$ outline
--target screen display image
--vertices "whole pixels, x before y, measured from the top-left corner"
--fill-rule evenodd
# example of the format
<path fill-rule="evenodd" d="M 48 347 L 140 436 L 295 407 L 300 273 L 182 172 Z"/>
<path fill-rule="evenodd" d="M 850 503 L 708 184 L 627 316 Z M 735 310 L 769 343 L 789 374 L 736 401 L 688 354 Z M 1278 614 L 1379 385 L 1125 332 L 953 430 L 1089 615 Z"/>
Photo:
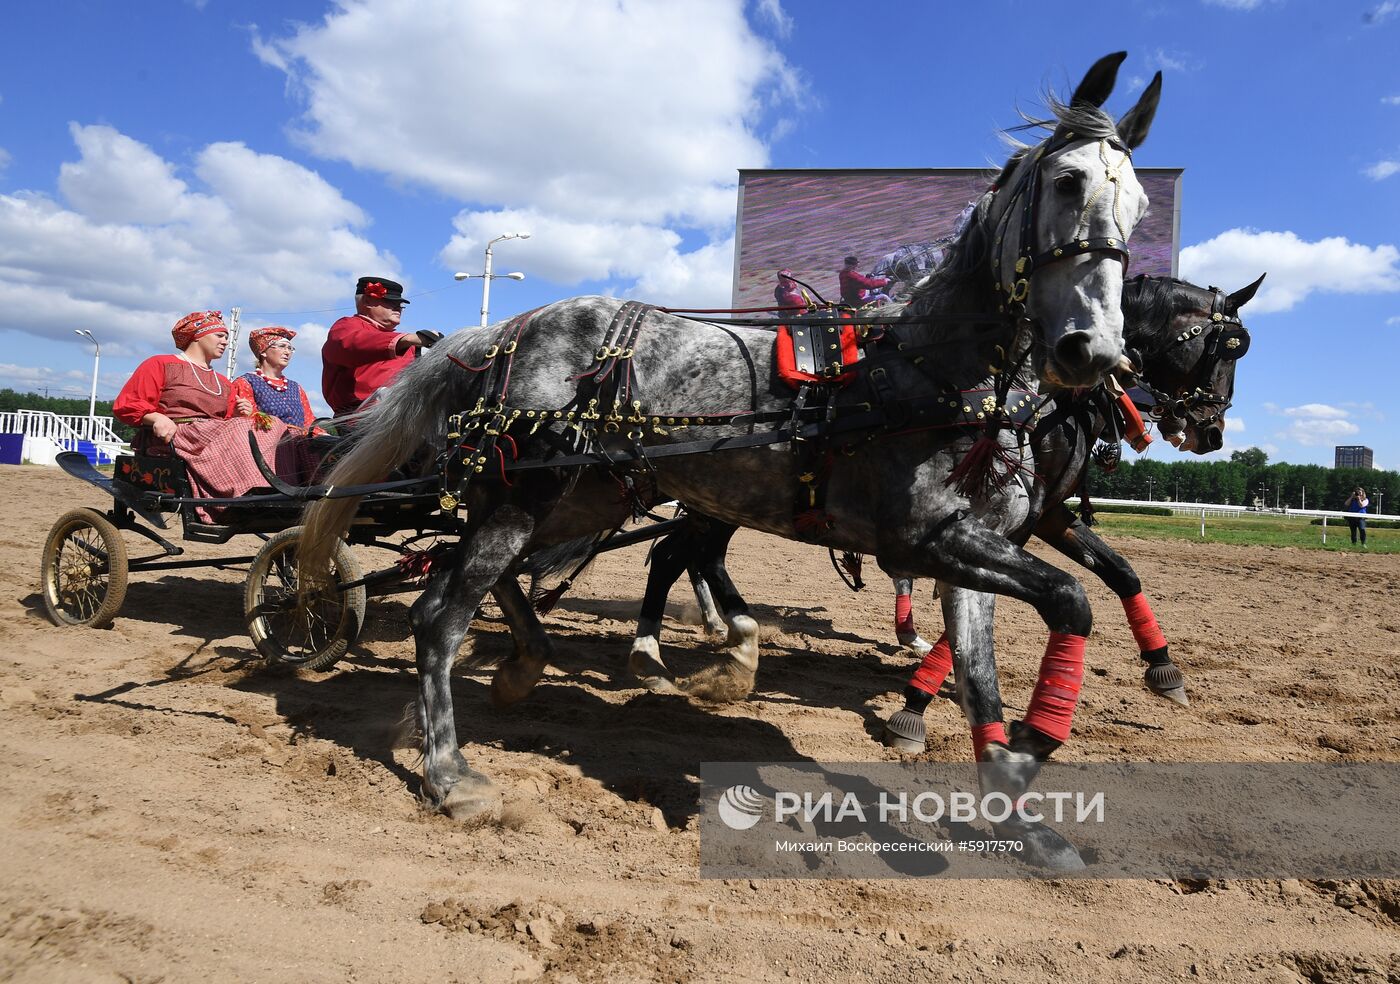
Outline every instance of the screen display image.
<path fill-rule="evenodd" d="M 982 168 L 905 170 L 745 170 L 740 172 L 733 303 L 736 308 L 773 306 L 778 270 L 787 270 L 829 302 L 839 300 L 838 274 L 847 256 L 854 256 L 859 273 L 893 279 L 887 290 L 897 299 L 940 258 L 964 211 L 984 193 L 994 173 Z M 1149 212 L 1133 232 L 1129 244 L 1132 256 L 1129 274 L 1174 275 L 1177 267 L 1180 169 L 1140 168 L 1135 171 L 1150 200 Z"/>

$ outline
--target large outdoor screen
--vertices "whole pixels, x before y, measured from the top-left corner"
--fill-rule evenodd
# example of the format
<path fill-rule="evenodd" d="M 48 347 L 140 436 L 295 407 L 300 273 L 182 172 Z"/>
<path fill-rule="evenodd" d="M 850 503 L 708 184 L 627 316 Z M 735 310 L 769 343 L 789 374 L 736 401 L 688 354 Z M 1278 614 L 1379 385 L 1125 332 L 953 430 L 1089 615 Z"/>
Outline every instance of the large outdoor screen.
<path fill-rule="evenodd" d="M 901 170 L 740 170 L 733 301 L 735 308 L 772 306 L 777 271 L 787 269 L 827 300 L 838 300 L 838 273 L 847 255 L 858 257 L 857 269 L 866 274 L 894 275 L 893 290 L 906 290 L 910 280 L 939 257 L 940 242 L 953 234 L 960 214 L 985 191 L 993 174 L 982 168 Z M 1150 211 L 1131 236 L 1131 274 L 1175 275 L 1177 269 L 1180 168 L 1140 168 L 1135 171 L 1150 200 Z"/>

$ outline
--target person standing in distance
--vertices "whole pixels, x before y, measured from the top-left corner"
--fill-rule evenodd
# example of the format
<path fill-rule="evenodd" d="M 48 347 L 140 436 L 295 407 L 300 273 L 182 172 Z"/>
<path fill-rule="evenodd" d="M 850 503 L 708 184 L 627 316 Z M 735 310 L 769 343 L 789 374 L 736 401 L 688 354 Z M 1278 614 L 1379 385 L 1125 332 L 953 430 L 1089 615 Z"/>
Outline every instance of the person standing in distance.
<path fill-rule="evenodd" d="M 1363 487 L 1357 487 L 1344 506 L 1344 511 L 1348 513 L 1347 521 L 1350 531 L 1352 545 L 1356 544 L 1359 536 L 1361 546 L 1365 549 L 1367 536 L 1365 519 L 1369 505 L 1369 499 Z"/>
<path fill-rule="evenodd" d="M 402 285 L 385 277 L 359 277 L 355 289 L 356 314 L 339 319 L 332 326 L 322 350 L 324 398 L 336 416 L 353 413 L 377 390 L 390 384 L 421 349 L 429 348 L 443 337 L 442 333 L 424 330 L 406 334 L 398 331 L 404 305 L 411 303 L 404 298 Z"/>

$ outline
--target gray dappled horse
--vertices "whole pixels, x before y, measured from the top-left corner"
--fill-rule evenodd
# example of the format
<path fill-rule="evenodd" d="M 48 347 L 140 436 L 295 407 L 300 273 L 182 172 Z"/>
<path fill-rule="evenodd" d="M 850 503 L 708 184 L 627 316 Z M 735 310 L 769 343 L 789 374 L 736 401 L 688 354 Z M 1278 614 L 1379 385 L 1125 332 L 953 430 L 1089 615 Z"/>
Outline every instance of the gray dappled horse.
<path fill-rule="evenodd" d="M 1233 398 L 1235 362 L 1247 352 L 1249 338 L 1237 313 L 1253 297 L 1264 277 L 1231 294 L 1164 277 L 1138 276 L 1123 288 L 1124 339 L 1141 384 L 1137 398 L 1178 448 L 1204 454 L 1222 447 L 1224 415 Z M 1155 693 L 1186 705 L 1184 678 L 1171 656 L 1133 567 L 1073 514 L 1063 501 L 1081 484 L 1094 442 L 1103 435 L 1117 447 L 1122 419 L 1102 393 L 1082 397 L 1060 392 L 1042 408 L 1042 419 L 1030 436 L 1037 480 L 1047 486 L 1043 513 L 1031 513 L 1007 538 L 1022 544 L 1033 534 L 1098 576 L 1122 601 L 1143 662 L 1145 684 Z M 659 662 L 659 636 L 667 593 L 682 571 L 689 570 L 705 625 L 712 632 L 722 632 L 735 615 L 748 615 L 748 609 L 725 568 L 725 555 L 735 527 L 709 517 L 688 514 L 688 525 L 656 542 L 631 657 L 633 672 L 653 675 Z M 925 660 L 905 691 L 906 705 L 886 726 L 885 743 L 906 752 L 923 751 L 925 735 L 922 714 L 952 665 L 946 636 L 916 650 Z M 669 681 L 653 676 L 645 681 L 651 689 L 668 689 Z M 895 591 L 909 595 L 909 579 L 897 578 Z"/>
<path fill-rule="evenodd" d="M 1033 604 L 1051 632 L 1051 649 L 1080 664 L 1092 616 L 1079 583 L 1004 538 L 1033 508 L 1030 453 L 1010 425 L 978 437 L 965 426 L 919 428 L 919 419 L 950 420 L 963 391 L 977 388 L 995 420 L 1017 414 L 1043 378 L 1071 387 L 1092 386 L 1123 360 L 1120 300 L 1128 237 L 1148 207 L 1129 155 L 1145 139 L 1160 95 L 1160 75 L 1117 124 L 1099 109 L 1110 93 L 1124 53 L 1104 57 L 1089 70 L 1067 106 L 1052 102 L 1055 118 L 1049 138 L 1010 159 L 941 269 L 905 308 L 906 321 L 870 356 L 830 410 L 837 426 L 821 433 L 846 440 L 825 478 L 825 523 L 802 536 L 816 543 L 877 555 L 889 572 L 939 580 L 966 709 L 975 729 L 1002 720 L 990 626 L 996 593 Z M 500 792 L 460 754 L 450 688 L 450 669 L 482 597 L 494 587 L 516 621 L 534 616 L 511 576 L 519 560 L 535 548 L 617 528 L 630 517 L 639 484 L 732 523 L 795 539 L 793 495 L 803 471 L 787 444 L 795 432 L 817 435 L 820 426 L 794 409 L 791 391 L 774 377 L 774 332 L 700 324 L 610 298 L 584 297 L 552 304 L 493 331 L 457 333 L 409 368 L 360 422 L 357 441 L 326 479 L 343 489 L 382 479 L 424 443 L 447 449 L 445 510 L 465 507 L 461 548 L 433 574 L 411 611 L 420 684 L 417 714 L 422 733 L 424 799 L 459 817 L 499 808 Z M 356 498 L 326 498 L 309 506 L 299 560 L 303 591 L 324 583 L 328 554 L 355 514 Z M 757 654 L 757 626 L 750 617 L 734 619 L 728 659 L 685 683 L 693 695 L 724 698 L 750 691 Z M 492 681 L 493 697 L 506 703 L 528 694 L 549 660 L 548 640 L 537 622 Z M 949 488 L 955 467 L 979 439 L 1014 473 L 1002 487 Z M 986 759 L 1031 764 L 1049 739 L 987 746 Z M 1000 348 L 986 342 L 989 321 L 1015 327 L 1015 341 Z M 506 469 L 507 454 L 526 463 L 551 455 L 570 466 Z M 725 449 L 723 454 L 666 454 L 686 444 Z M 766 438 L 758 423 L 794 421 Z M 874 439 L 903 428 L 898 441 Z"/>

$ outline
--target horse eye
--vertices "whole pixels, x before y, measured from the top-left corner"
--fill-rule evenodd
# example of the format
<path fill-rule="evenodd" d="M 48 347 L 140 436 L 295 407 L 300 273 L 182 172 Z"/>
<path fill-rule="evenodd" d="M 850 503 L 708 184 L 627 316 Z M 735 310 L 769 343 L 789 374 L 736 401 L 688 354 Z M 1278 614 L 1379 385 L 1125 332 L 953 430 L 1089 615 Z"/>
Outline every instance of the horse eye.
<path fill-rule="evenodd" d="M 1079 189 L 1081 181 L 1081 177 L 1077 174 L 1067 173 L 1056 177 L 1053 182 L 1054 188 L 1058 191 L 1064 193 L 1073 193 Z"/>

